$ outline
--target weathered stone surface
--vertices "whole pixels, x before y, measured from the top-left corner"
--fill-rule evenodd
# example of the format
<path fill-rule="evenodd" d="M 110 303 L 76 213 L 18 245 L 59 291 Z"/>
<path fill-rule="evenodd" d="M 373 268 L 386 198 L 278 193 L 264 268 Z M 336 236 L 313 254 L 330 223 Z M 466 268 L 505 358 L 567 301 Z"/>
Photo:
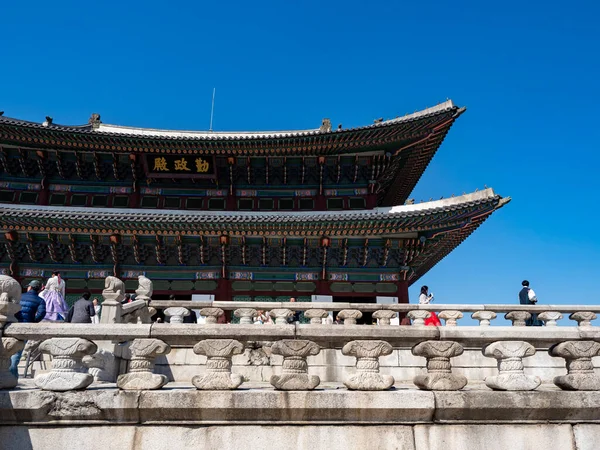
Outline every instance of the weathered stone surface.
<path fill-rule="evenodd" d="M 211 308 L 202 308 L 200 311 L 200 315 L 204 317 L 205 317 L 205 323 L 208 324 L 216 324 L 218 321 L 218 317 L 224 315 L 224 311 L 220 308 L 215 308 L 209 307 Z"/>
<path fill-rule="evenodd" d="M 344 325 L 352 325 L 356 324 L 357 319 L 363 318 L 362 317 L 362 312 L 358 310 L 344 309 L 345 310 L 341 310 L 338 314 L 337 317 L 343 320 Z"/>
<path fill-rule="evenodd" d="M 598 446 L 598 442 L 600 442 L 600 424 L 578 424 L 573 426 L 573 430 L 575 441 L 575 450 L 597 450 Z"/>
<path fill-rule="evenodd" d="M 391 323 L 391 319 L 396 318 L 397 314 L 397 312 L 389 310 L 379 310 L 374 312 L 372 317 L 378 320 L 379 321 L 379 325 L 390 325 Z"/>
<path fill-rule="evenodd" d="M 135 292 L 136 292 L 136 300 L 150 301 L 153 293 L 153 284 L 151 280 L 143 275 L 138 275 L 138 287 Z"/>
<path fill-rule="evenodd" d="M 279 308 L 269 311 L 269 315 L 274 321 L 276 325 L 283 325 L 288 324 L 287 320 L 295 314 L 289 309 Z"/>
<path fill-rule="evenodd" d="M 582 312 L 577 312 L 570 314 L 569 319 L 574 320 L 578 322 L 578 326 L 583 327 L 588 327 L 592 326 L 591 321 L 596 319 L 597 315 L 593 312 L 584 311 Z"/>
<path fill-rule="evenodd" d="M 538 315 L 538 319 L 542 320 L 545 324 L 545 326 L 549 327 L 553 326 L 557 326 L 557 320 L 559 320 L 563 318 L 563 316 L 560 312 L 556 311 L 545 311 L 547 312 L 543 312 Z"/>
<path fill-rule="evenodd" d="M 173 307 L 165 309 L 164 314 L 168 317 L 170 317 L 170 323 L 173 324 L 179 323 L 183 323 L 183 318 L 190 315 L 190 311 L 186 308 L 180 307 Z"/>
<path fill-rule="evenodd" d="M 121 302 L 125 297 L 125 287 L 124 282 L 116 277 L 110 276 L 105 278 L 105 288 L 102 292 L 103 300 L 102 306 L 101 323 L 112 324 L 117 323 L 121 323 L 121 317 L 122 307 Z"/>
<path fill-rule="evenodd" d="M 9 370 L 11 363 L 11 356 L 18 351 L 22 350 L 24 347 L 24 342 L 13 338 L 2 337 L 0 343 L 0 389 L 9 389 L 14 388 L 17 384 L 18 380 Z"/>
<path fill-rule="evenodd" d="M 306 340 L 281 340 L 274 343 L 271 349 L 274 354 L 282 355 L 284 359 L 282 366 L 282 375 L 272 375 L 270 382 L 275 388 L 283 390 L 311 390 L 317 387 L 320 383 L 320 377 L 308 374 L 308 366 L 305 358 L 310 355 L 315 355 L 319 353 L 320 347 L 313 342 Z"/>
<path fill-rule="evenodd" d="M 379 426 L 369 427 L 368 432 L 364 427 L 348 425 L 298 426 L 268 427 L 268 436 L 264 436 L 266 429 L 244 425 L 232 427 L 199 427 L 179 428 L 169 427 L 165 430 L 150 428 L 138 431 L 138 441 L 141 448 L 149 450 L 163 450 L 162 442 L 167 432 L 171 448 L 186 450 L 198 449 L 198 444 L 207 449 L 271 450 L 275 448 L 318 449 L 334 450 L 363 449 L 375 448 L 383 450 L 401 449 L 406 450 L 415 450 L 411 427 L 401 426 L 392 428 Z"/>
<path fill-rule="evenodd" d="M 526 326 L 526 321 L 531 318 L 531 314 L 526 311 L 512 311 L 504 315 L 506 319 L 512 321 L 513 326 Z"/>
<path fill-rule="evenodd" d="M 227 391 L 192 391 L 188 389 L 171 389 L 141 393 L 139 408 L 142 423 L 163 422 L 213 423 L 234 422 L 258 423 L 266 425 L 281 425 L 281 422 L 308 425 L 344 422 L 365 425 L 376 423 L 394 424 L 432 421 L 434 409 L 434 395 L 430 392 L 404 389 L 384 391 L 352 391 L 345 389 L 326 389 L 282 392 L 277 390 L 262 388 L 250 388 Z"/>
<path fill-rule="evenodd" d="M 429 318 L 431 316 L 431 312 L 423 310 L 415 310 L 407 312 L 407 316 L 411 319 L 413 325 L 417 325 L 415 326 L 424 325 L 425 323 L 425 319 Z"/>
<path fill-rule="evenodd" d="M 539 422 L 544 423 L 555 422 L 597 421 L 600 398 L 600 392 L 588 392 L 560 391 L 556 389 L 512 392 L 487 390 L 484 386 L 475 385 L 466 390 L 454 391 L 434 391 L 435 407 L 434 421 L 438 423 L 447 423 L 476 422 L 494 425 L 500 422 L 505 423 Z"/>
<path fill-rule="evenodd" d="M 103 349 L 98 349 L 98 351 L 91 355 L 84 356 L 82 360 L 83 364 L 88 368 L 88 372 L 93 376 L 95 381 L 110 382 L 115 382 L 117 366 L 117 360 L 114 354 L 110 351 Z"/>
<path fill-rule="evenodd" d="M 9 450 L 55 450 L 59 448 L 67 450 L 82 448 L 90 450 L 164 450 L 167 445 L 169 449 L 188 450 L 236 449 L 243 450 L 270 450 L 274 448 L 289 448 L 292 442 L 294 448 L 305 449 L 347 450 L 353 448 L 391 450 L 414 450 L 412 428 L 408 426 L 398 426 L 392 427 L 370 426 L 367 433 L 364 427 L 349 425 L 295 426 L 291 425 L 266 428 L 254 425 L 220 426 L 193 426 L 161 425 L 138 427 L 130 425 L 123 426 L 102 426 L 81 428 L 71 427 L 0 427 L 0 440 L 7 439 L 14 443 Z M 85 447 L 80 447 L 65 445 L 57 448 L 57 443 L 85 443 Z"/>
<path fill-rule="evenodd" d="M 541 383 L 540 377 L 528 376 L 524 374 L 523 358 L 534 355 L 536 350 L 531 344 L 523 341 L 498 341 L 487 346 L 482 350 L 485 356 L 494 358 L 498 360 L 498 365 L 499 375 L 485 378 L 486 385 L 492 389 L 501 390 L 517 391 L 532 390 L 537 388 Z"/>
<path fill-rule="evenodd" d="M 457 321 L 462 318 L 463 318 L 463 314 L 461 311 L 455 310 L 444 310 L 439 313 L 438 317 L 441 319 L 445 320 L 445 325 L 448 326 L 457 326 Z"/>
<path fill-rule="evenodd" d="M 304 317 L 309 318 L 311 324 L 322 324 L 322 319 L 327 317 L 329 314 L 329 312 L 325 310 L 321 309 L 310 309 L 304 312 Z"/>
<path fill-rule="evenodd" d="M 555 377 L 553 382 L 562 389 L 569 390 L 578 390 L 593 391 L 600 390 L 600 376 L 595 374 L 592 358 L 600 355 L 600 344 L 593 341 L 566 341 L 550 348 L 549 353 L 552 356 L 565 358 L 568 375 Z"/>
<path fill-rule="evenodd" d="M 242 324 L 253 324 L 253 318 L 257 316 L 257 310 L 252 308 L 239 308 L 241 309 L 236 309 L 234 312 L 234 316 L 239 318 L 240 319 L 239 323 Z"/>
<path fill-rule="evenodd" d="M 412 353 L 417 356 L 424 356 L 427 360 L 427 374 L 415 376 L 413 383 L 421 389 L 430 390 L 457 390 L 461 389 L 467 384 L 467 380 L 464 376 L 452 373 L 450 358 L 461 355 L 464 351 L 462 346 L 456 342 L 442 341 L 426 341 L 417 345 L 412 348 Z"/>
<path fill-rule="evenodd" d="M 379 357 L 391 354 L 393 350 L 392 346 L 388 343 L 383 341 L 363 340 L 356 340 L 350 342 L 343 347 L 342 352 L 344 355 L 355 356 L 357 373 L 349 377 L 344 381 L 344 385 L 350 389 L 365 391 L 373 391 L 389 389 L 394 383 L 394 378 L 389 375 L 383 375 L 379 373 Z"/>
<path fill-rule="evenodd" d="M 165 375 L 157 374 L 153 374 L 154 365 L 154 361 L 157 356 L 169 353 L 171 349 L 169 345 L 158 339 L 136 339 L 130 344 L 131 359 L 128 373 L 120 375 L 117 380 L 117 385 L 120 389 L 127 390 L 148 390 L 159 389 L 169 381 Z"/>
<path fill-rule="evenodd" d="M 489 424 L 483 425 L 437 425 L 416 425 L 414 429 L 415 441 L 417 450 L 503 450 L 509 449 L 520 450 L 575 450 L 571 429 L 570 425 L 493 425 Z"/>
<path fill-rule="evenodd" d="M 193 376 L 192 382 L 197 389 L 206 390 L 226 390 L 238 388 L 243 383 L 243 378 L 240 374 L 231 374 L 231 360 L 233 355 L 244 353 L 244 345 L 238 341 L 230 339 L 211 339 L 202 341 L 194 346 L 194 353 L 207 356 L 206 372 L 202 375 Z"/>
<path fill-rule="evenodd" d="M 5 275 L 0 275 L 0 330 L 6 322 L 16 322 L 14 315 L 16 313 L 20 310 L 21 288 L 20 284 L 12 277 Z"/>
<path fill-rule="evenodd" d="M 84 356 L 96 353 L 97 347 L 94 343 L 85 339 L 77 338 L 54 338 L 43 341 L 40 345 L 39 348 L 42 353 L 46 353 L 52 355 L 52 372 L 36 376 L 34 380 L 36 385 L 43 390 L 58 391 L 63 391 L 84 389 L 93 382 L 93 376 L 87 372 L 87 368 L 83 365 L 82 360 Z"/>
<path fill-rule="evenodd" d="M 491 311 L 477 311 L 471 315 L 472 318 L 478 320 L 480 326 L 488 326 L 490 325 L 490 321 L 496 318 L 497 316 L 495 312 Z"/>

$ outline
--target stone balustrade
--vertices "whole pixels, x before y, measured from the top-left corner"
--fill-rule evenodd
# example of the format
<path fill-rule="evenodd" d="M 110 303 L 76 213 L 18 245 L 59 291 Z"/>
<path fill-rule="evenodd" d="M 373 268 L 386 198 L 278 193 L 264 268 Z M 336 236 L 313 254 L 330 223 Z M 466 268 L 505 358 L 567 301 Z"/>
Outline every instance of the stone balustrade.
<path fill-rule="evenodd" d="M 241 324 L 253 323 L 259 309 L 269 313 L 276 323 L 287 323 L 288 312 L 302 311 L 311 324 L 321 324 L 321 319 L 326 317 L 331 312 L 336 312 L 345 325 L 354 325 L 368 311 L 379 325 L 390 325 L 390 320 L 404 313 L 411 319 L 412 325 L 423 325 L 432 312 L 436 312 L 440 319 L 444 320 L 446 326 L 459 326 L 458 321 L 468 314 L 482 326 L 491 326 L 500 314 L 514 326 L 525 326 L 528 319 L 534 314 L 548 326 L 558 326 L 557 322 L 567 315 L 570 320 L 577 322 L 580 327 L 591 326 L 600 311 L 600 306 L 594 305 L 513 305 L 453 304 L 386 304 L 303 302 L 229 302 L 217 301 L 213 302 L 194 302 L 193 309 L 201 311 L 207 308 L 223 311 L 231 311 Z M 190 301 L 168 300 L 151 300 L 152 308 L 166 310 L 176 308 L 191 309 Z M 211 318 L 206 323 L 214 323 Z"/>
<path fill-rule="evenodd" d="M 98 341 L 108 340 L 121 343 L 129 357 L 128 371 L 119 375 L 116 385 L 122 390 L 154 390 L 162 388 L 167 382 L 167 376 L 153 373 L 154 361 L 175 347 L 193 348 L 194 353 L 207 357 L 205 370 L 190 377 L 191 383 L 199 390 L 230 390 L 239 388 L 244 379 L 231 371 L 231 359 L 256 343 L 267 343 L 271 353 L 283 357 L 282 372 L 271 376 L 271 384 L 278 390 L 313 390 L 320 384 L 319 376 L 310 373 L 309 357 L 316 355 L 323 349 L 341 349 L 342 354 L 356 358 L 356 370 L 345 375 L 344 384 L 350 390 L 386 390 L 395 384 L 394 376 L 379 373 L 380 359 L 396 349 L 411 349 L 414 356 L 425 358 L 427 371 L 414 377 L 413 382 L 419 389 L 436 391 L 459 390 L 468 384 L 484 382 L 489 389 L 510 391 L 535 390 L 540 386 L 540 378 L 525 373 L 523 359 L 533 356 L 540 348 L 553 358 L 562 358 L 565 362 L 565 374 L 554 378 L 554 384 L 562 390 L 600 390 L 600 376 L 595 372 L 592 359 L 600 354 L 600 327 L 589 326 L 551 327 L 506 326 L 502 327 L 459 326 L 335 326 L 319 324 L 287 324 L 283 326 L 257 326 L 253 324 L 178 324 L 116 324 L 8 323 L 3 327 L 0 357 L 0 380 L 5 388 L 15 387 L 8 371 L 8 358 L 27 340 L 41 340 L 40 350 L 53 356 L 51 372 L 35 376 L 35 384 L 43 390 L 62 391 L 86 389 L 94 380 L 82 363 L 83 356 L 95 354 Z M 466 348 L 480 347 L 483 356 L 497 360 L 497 374 L 477 381 L 453 372 L 451 359 L 460 356 Z M 244 310 L 239 316 L 251 319 L 253 311 Z M 275 317 L 287 318 L 288 312 L 282 312 Z M 354 311 L 349 311 L 346 321 L 356 315 Z"/>

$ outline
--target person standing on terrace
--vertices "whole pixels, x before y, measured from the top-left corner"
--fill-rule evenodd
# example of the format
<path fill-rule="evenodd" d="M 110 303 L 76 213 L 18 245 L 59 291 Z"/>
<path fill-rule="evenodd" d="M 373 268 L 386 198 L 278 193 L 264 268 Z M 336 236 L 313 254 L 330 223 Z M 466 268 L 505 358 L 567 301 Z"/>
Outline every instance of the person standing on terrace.
<path fill-rule="evenodd" d="M 434 299 L 433 293 L 430 294 L 428 290 L 428 286 L 421 286 L 421 292 L 419 298 L 419 304 L 427 304 L 431 303 Z M 441 326 L 441 322 L 434 311 L 431 311 L 431 316 L 425 320 L 425 325 L 436 326 Z"/>
<path fill-rule="evenodd" d="M 65 299 L 65 295 L 66 285 L 65 281 L 61 279 L 60 272 L 54 271 L 51 278 L 49 278 L 43 290 L 43 291 L 38 295 L 44 299 L 46 306 L 46 315 L 44 320 L 49 321 L 55 321 L 64 320 L 65 314 L 67 313 L 68 309 Z"/>
<path fill-rule="evenodd" d="M 519 298 L 520 304 L 525 305 L 537 305 L 537 297 L 533 289 L 529 287 L 530 284 L 528 280 L 524 280 L 522 283 L 522 288 L 519 294 Z M 542 326 L 541 321 L 537 318 L 537 314 L 532 313 L 531 318 L 526 321 L 526 326 Z"/>

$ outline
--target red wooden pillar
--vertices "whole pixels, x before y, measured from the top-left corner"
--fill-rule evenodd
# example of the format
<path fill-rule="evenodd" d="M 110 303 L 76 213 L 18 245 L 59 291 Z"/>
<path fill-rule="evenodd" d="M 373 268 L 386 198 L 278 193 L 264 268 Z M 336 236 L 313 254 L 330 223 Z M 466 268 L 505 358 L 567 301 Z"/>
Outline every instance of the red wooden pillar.
<path fill-rule="evenodd" d="M 398 299 L 398 303 L 409 303 L 408 285 L 408 281 L 398 281 L 396 283 L 398 287 L 397 295 Z"/>

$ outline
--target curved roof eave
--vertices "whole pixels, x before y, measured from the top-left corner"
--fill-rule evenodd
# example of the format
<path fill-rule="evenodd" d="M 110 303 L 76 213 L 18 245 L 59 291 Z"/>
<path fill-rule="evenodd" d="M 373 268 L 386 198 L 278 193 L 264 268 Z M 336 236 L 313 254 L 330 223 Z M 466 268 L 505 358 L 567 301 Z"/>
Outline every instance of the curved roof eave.
<path fill-rule="evenodd" d="M 410 205 L 402 205 L 391 207 L 380 207 L 370 210 L 320 211 L 275 212 L 202 211 L 112 209 L 104 208 L 47 206 L 15 205 L 0 204 L 0 211 L 6 222 L 12 218 L 25 218 L 44 217 L 50 219 L 66 221 L 91 220 L 97 223 L 112 221 L 155 223 L 239 223 L 283 223 L 288 222 L 297 223 L 327 221 L 331 222 L 354 221 L 373 221 L 423 216 L 465 208 L 483 203 L 498 202 L 496 209 L 510 201 L 510 197 L 503 198 L 495 194 L 491 187 L 478 192 L 436 201 Z"/>
<path fill-rule="evenodd" d="M 38 123 L 0 116 L 0 124 L 4 124 L 29 128 L 46 129 L 50 131 L 62 131 L 110 137 L 111 136 L 118 137 L 141 138 L 152 140 L 183 140 L 202 141 L 274 139 L 292 138 L 322 135 L 342 134 L 387 127 L 417 120 L 448 111 L 458 109 L 451 100 L 447 101 L 426 109 L 397 118 L 380 122 L 365 126 L 339 130 L 319 128 L 308 130 L 224 132 L 190 131 L 156 129 L 131 127 L 101 123 L 75 126 L 62 125 L 51 123 Z"/>

